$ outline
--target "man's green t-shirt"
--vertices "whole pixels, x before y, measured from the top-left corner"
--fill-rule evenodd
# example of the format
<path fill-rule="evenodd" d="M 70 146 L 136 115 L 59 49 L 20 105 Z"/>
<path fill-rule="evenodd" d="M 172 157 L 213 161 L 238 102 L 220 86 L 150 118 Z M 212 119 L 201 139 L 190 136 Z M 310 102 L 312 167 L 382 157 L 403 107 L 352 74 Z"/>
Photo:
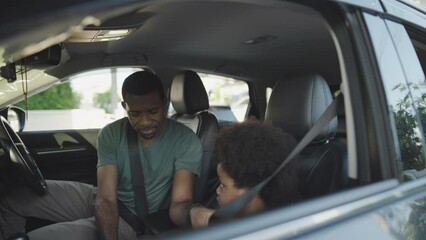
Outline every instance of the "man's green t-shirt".
<path fill-rule="evenodd" d="M 160 210 L 164 199 L 170 191 L 175 171 L 181 169 L 188 170 L 199 176 L 200 171 L 202 152 L 202 146 L 200 141 L 191 129 L 182 124 L 170 119 L 165 119 L 163 128 L 160 134 L 155 141 L 148 146 L 144 148 L 140 142 L 139 149 L 141 156 L 143 153 L 142 167 L 145 180 L 145 185 L 148 203 L 148 211 L 151 213 Z M 118 183 L 117 198 L 130 209 L 135 211 L 134 195 L 132 185 L 130 163 L 127 144 L 127 130 L 128 118 L 123 118 L 107 125 L 100 132 L 98 138 L 98 160 L 97 167 L 112 164 L 118 166 Z"/>

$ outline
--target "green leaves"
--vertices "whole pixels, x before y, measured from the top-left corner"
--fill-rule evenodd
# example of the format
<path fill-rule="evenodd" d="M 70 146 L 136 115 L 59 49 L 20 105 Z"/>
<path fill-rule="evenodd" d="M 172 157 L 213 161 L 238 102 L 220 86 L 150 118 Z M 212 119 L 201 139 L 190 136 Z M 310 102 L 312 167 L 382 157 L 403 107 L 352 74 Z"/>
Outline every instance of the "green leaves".
<path fill-rule="evenodd" d="M 28 98 L 28 110 L 40 110 L 63 109 L 71 109 L 78 108 L 80 101 L 80 96 L 79 96 L 73 92 L 71 86 L 69 82 L 56 86 L 48 89 L 36 95 L 32 96 Z M 27 108 L 26 104 L 24 99 L 24 101 L 19 102 L 16 106 L 26 109 Z"/>
<path fill-rule="evenodd" d="M 420 129 L 426 129 L 426 94 L 422 93 L 417 99 L 412 100 L 408 92 L 396 105 L 396 109 L 394 111 L 395 120 L 397 128 L 397 132 L 399 140 L 401 153 L 401 158 L 404 170 L 411 169 L 421 170 L 425 168 L 425 156 L 423 150 L 421 137 L 426 135 L 420 131 Z M 413 107 L 412 101 L 414 101 L 417 109 L 417 113 L 421 121 L 421 128 L 418 125 Z M 399 90 L 403 91 L 403 85 L 399 84 L 392 90 Z M 411 84 L 412 89 L 417 91 L 420 90 L 420 86 Z"/>
<path fill-rule="evenodd" d="M 93 98 L 93 101 L 97 107 L 99 107 L 105 110 L 106 114 L 110 112 L 111 98 L 111 92 L 109 89 L 108 91 L 101 93 L 96 93 Z"/>

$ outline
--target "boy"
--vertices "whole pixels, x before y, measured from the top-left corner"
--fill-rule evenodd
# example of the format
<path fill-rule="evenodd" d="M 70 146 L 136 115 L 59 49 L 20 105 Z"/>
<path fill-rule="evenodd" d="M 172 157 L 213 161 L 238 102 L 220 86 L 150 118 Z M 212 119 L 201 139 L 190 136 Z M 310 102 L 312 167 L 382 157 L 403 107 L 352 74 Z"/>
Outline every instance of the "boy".
<path fill-rule="evenodd" d="M 238 123 L 234 125 L 222 128 L 216 141 L 216 151 L 218 163 L 217 170 L 220 182 L 217 192 L 218 195 L 217 200 L 219 205 L 223 206 L 237 198 L 249 190 L 257 184 L 272 174 L 290 153 L 296 145 L 295 139 L 290 135 L 271 125 L 255 121 L 251 121 L 243 123 Z M 297 178 L 294 174 L 293 162 L 291 162 L 266 185 L 241 211 L 240 216 L 244 216 L 298 201 L 300 198 L 300 194 L 297 190 Z M 199 206 L 194 206 L 189 213 L 192 220 L 194 220 L 193 215 L 199 216 L 204 214 L 204 221 L 192 221 L 194 227 L 208 226 L 208 221 L 214 210 L 209 209 Z"/>

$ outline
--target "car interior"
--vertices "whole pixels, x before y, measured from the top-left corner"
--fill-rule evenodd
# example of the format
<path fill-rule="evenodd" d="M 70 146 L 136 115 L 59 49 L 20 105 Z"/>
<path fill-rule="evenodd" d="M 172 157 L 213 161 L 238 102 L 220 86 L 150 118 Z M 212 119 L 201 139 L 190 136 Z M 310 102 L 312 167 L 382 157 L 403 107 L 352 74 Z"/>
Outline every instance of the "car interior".
<path fill-rule="evenodd" d="M 287 1 L 283 2 L 271 1 L 256 2 L 248 1 L 147 1 L 124 6 L 119 4 L 97 9 L 91 5 L 74 15 L 64 9 L 55 21 L 45 21 L 45 27 L 38 28 L 39 34 L 24 35 L 24 42 L 10 41 L 18 38 L 18 31 L 32 26 L 20 26 L 15 30 L 7 28 L 10 38 L 4 41 L 7 47 L 7 55 L 16 65 L 18 79 L 32 78 L 16 86 L 17 92 L 5 103 L 12 103 L 23 100 L 31 101 L 31 95 L 41 92 L 53 84 L 59 84 L 75 74 L 95 69 L 119 67 L 139 67 L 157 74 L 163 82 L 170 101 L 177 113 L 170 117 L 183 123 L 192 129 L 202 141 L 203 147 L 202 175 L 197 179 L 194 191 L 194 201 L 214 207 L 215 191 L 218 184 L 214 148 L 215 136 L 222 126 L 209 108 L 207 93 L 197 73 L 204 73 L 227 77 L 246 82 L 249 88 L 249 98 L 245 119 L 256 119 L 274 124 L 293 135 L 299 142 L 336 97 L 345 90 L 340 88 L 347 77 L 345 68 L 350 65 L 339 56 L 345 46 L 350 49 L 350 42 L 345 37 L 343 18 L 336 12 L 336 5 L 330 2 L 320 5 L 307 1 Z M 357 148 L 347 146 L 356 142 L 353 130 L 353 120 L 346 117 L 353 108 L 347 95 L 344 102 L 340 103 L 337 117 L 293 160 L 298 162 L 299 189 L 304 197 L 304 201 L 355 187 L 361 182 L 353 169 L 357 164 L 356 160 Z M 45 179 L 56 179 L 80 181 L 96 185 L 96 149 L 93 138 L 100 129 L 24 132 L 17 132 L 33 156 Z M 60 156 L 46 154 L 42 152 L 58 147 L 75 149 L 86 145 L 84 153 L 68 152 Z M 35 218 L 30 218 L 27 223 L 27 231 L 51 223 Z M 55 140 L 61 134 L 77 139 L 78 144 L 68 143 L 59 146 Z M 38 52 L 44 53 L 44 62 L 35 61 L 33 56 L 41 56 Z M 60 35 L 63 26 L 77 26 Z M 89 9 L 94 11 L 83 21 L 79 21 Z M 42 11 L 35 19 L 41 21 L 47 14 Z M 2 182 L 8 183 L 12 180 L 2 177 Z M 50 40 L 42 42 L 47 35 Z M 159 216 L 156 221 L 165 221 Z M 266 91 L 272 89 L 270 97 Z M 21 22 L 28 20 L 22 17 Z M 9 79 L 3 75 L 1 79 Z"/>

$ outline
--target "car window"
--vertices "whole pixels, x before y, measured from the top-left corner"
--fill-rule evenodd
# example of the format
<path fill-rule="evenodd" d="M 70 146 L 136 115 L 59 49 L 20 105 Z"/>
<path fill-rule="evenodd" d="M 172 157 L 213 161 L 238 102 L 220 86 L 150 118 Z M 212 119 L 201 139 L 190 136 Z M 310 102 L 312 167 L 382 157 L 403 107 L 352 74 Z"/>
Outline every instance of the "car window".
<path fill-rule="evenodd" d="M 218 120 L 220 125 L 228 124 L 233 122 L 240 121 L 238 122 L 244 121 L 245 115 L 247 111 L 249 100 L 248 86 L 246 82 L 226 77 L 211 74 L 201 73 L 196 73 L 200 76 L 209 98 L 210 109 L 209 110 L 214 113 Z M 168 115 L 171 116 L 175 113 L 172 104 L 170 104 Z"/>
<path fill-rule="evenodd" d="M 399 0 L 401 1 L 408 4 L 412 6 L 423 10 L 424 11 L 426 11 L 426 1 L 424 0 Z"/>
<path fill-rule="evenodd" d="M 365 19 L 370 29 L 370 34 L 372 37 L 372 41 L 382 77 L 382 81 L 386 97 L 390 124 L 394 141 L 395 151 L 392 156 L 395 161 L 394 164 L 395 169 L 399 174 L 400 180 L 403 180 L 404 176 L 403 172 L 407 169 L 422 169 L 425 163 L 423 150 L 424 142 L 421 125 L 417 118 L 416 109 L 413 104 L 415 97 L 410 90 L 410 83 L 406 81 L 409 77 L 401 66 L 402 61 L 399 54 L 396 49 L 401 48 L 409 48 L 403 34 L 405 30 L 399 27 L 390 32 L 389 29 L 395 27 L 392 22 L 387 22 L 369 15 L 365 13 Z M 413 56 L 410 56 L 410 62 L 413 62 Z"/>
<path fill-rule="evenodd" d="M 397 116 L 397 124 L 402 125 L 403 128 L 407 128 L 414 120 L 418 124 L 421 137 L 417 139 L 410 129 L 399 132 L 400 143 L 405 145 L 401 146 L 402 154 L 405 155 L 402 159 L 402 163 L 404 180 L 411 180 L 426 176 L 426 141 L 425 143 L 426 135 L 426 80 L 425 76 L 426 62 L 426 42 L 424 37 L 420 37 L 417 33 L 410 29 L 407 31 L 402 31 L 403 25 L 391 23 L 389 29 L 393 35 L 398 36 L 397 49 L 404 67 L 407 78 L 407 89 L 411 96 L 411 98 L 404 99 L 401 103 L 407 105 L 411 102 L 415 112 L 412 114 L 402 111 L 404 118 L 401 119 L 400 111 Z M 405 41 L 407 42 L 401 45 Z M 399 111 L 404 108 L 400 108 Z"/>
<path fill-rule="evenodd" d="M 121 99 L 121 86 L 125 77 L 132 73 L 142 69 L 138 68 L 105 68 L 86 72 L 75 75 L 63 80 L 60 84 L 40 93 L 28 98 L 28 101 L 22 101 L 16 105 L 27 110 L 27 119 L 24 131 L 38 131 L 68 129 L 82 129 L 101 128 L 107 124 L 121 117 L 125 116 L 125 112 L 121 107 L 120 103 Z"/>
<path fill-rule="evenodd" d="M 413 32 L 410 37 L 403 25 L 391 21 L 387 21 L 388 28 L 394 39 L 394 43 L 403 66 L 407 81 L 395 84 L 388 93 L 389 98 L 393 98 L 398 92 L 400 97 L 396 99 L 395 104 L 392 108 L 397 128 L 397 132 L 401 154 L 399 165 L 403 180 L 412 180 L 426 175 L 425 141 L 426 119 L 426 89 L 424 68 L 426 63 L 426 52 L 425 43 Z"/>

